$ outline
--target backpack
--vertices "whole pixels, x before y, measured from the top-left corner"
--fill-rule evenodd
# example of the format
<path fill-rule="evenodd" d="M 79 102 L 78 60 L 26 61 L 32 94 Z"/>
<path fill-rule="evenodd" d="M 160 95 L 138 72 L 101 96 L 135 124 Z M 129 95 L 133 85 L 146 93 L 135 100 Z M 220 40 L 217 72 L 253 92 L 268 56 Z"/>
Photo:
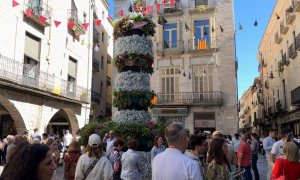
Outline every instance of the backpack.
<path fill-rule="evenodd" d="M 72 159 L 70 158 L 72 157 L 68 154 L 65 155 L 65 158 L 69 158 L 67 159 L 71 160 L 67 165 L 68 166 L 65 173 L 65 179 L 67 180 L 71 179 L 73 180 L 75 176 L 77 162 L 81 154 L 80 153 L 78 154 Z"/>

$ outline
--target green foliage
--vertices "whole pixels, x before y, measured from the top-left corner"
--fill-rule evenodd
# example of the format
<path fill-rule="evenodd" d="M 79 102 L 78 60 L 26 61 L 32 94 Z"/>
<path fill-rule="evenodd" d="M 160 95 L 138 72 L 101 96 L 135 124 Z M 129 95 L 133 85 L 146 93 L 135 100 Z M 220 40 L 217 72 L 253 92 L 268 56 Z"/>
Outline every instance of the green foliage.
<path fill-rule="evenodd" d="M 128 63 L 130 60 L 132 63 L 131 67 L 136 67 L 137 71 L 135 72 L 143 72 L 147 73 L 152 74 L 154 70 L 153 69 L 152 65 L 154 61 L 152 56 L 149 54 L 143 55 L 145 54 L 140 54 L 135 52 L 131 52 L 131 53 L 120 54 L 115 58 L 113 63 L 114 63 L 117 68 L 118 73 L 122 72 L 127 71 L 126 67 L 129 66 Z"/>
<path fill-rule="evenodd" d="M 80 143 L 83 145 L 87 145 L 88 143 L 88 139 L 91 134 L 100 134 L 100 132 L 103 128 L 103 126 L 96 121 L 91 121 L 87 124 L 81 129 L 80 134 L 81 138 L 80 139 Z"/>
<path fill-rule="evenodd" d="M 146 109 L 151 106 L 151 101 L 155 95 L 154 91 L 143 91 L 135 90 L 131 91 L 121 90 L 117 91 L 115 90 L 114 89 L 113 94 L 115 98 L 113 100 L 113 104 L 116 108 L 117 106 L 119 110 L 128 109 L 136 109 L 138 105 L 139 107 L 137 108 Z"/>

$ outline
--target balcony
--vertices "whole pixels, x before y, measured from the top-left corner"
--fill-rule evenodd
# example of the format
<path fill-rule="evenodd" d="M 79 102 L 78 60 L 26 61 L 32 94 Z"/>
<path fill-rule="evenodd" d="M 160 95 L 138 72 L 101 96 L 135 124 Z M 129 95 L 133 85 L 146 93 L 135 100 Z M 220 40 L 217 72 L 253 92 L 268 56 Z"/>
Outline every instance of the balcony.
<path fill-rule="evenodd" d="M 157 96 L 157 104 L 155 105 L 200 105 L 207 106 L 222 105 L 222 93 L 220 92 L 208 92 L 204 93 L 190 92 L 180 92 L 178 93 L 158 93 Z"/>
<path fill-rule="evenodd" d="M 297 53 L 295 49 L 294 43 L 292 43 L 288 49 L 289 58 L 294 59 L 297 55 Z"/>
<path fill-rule="evenodd" d="M 93 31 L 93 42 L 94 44 L 99 43 L 100 43 L 100 36 L 99 32 L 95 29 Z"/>
<path fill-rule="evenodd" d="M 95 103 L 100 104 L 101 96 L 101 94 L 97 92 L 93 91 L 91 91 L 91 101 Z"/>
<path fill-rule="evenodd" d="M 210 13 L 213 12 L 215 9 L 215 5 L 213 4 L 208 4 L 210 3 L 209 1 L 197 0 L 190 0 L 188 5 L 189 9 L 189 13 L 192 14 Z"/>
<path fill-rule="evenodd" d="M 45 27 L 47 27 L 51 25 L 52 7 L 51 9 L 48 5 L 48 2 L 47 4 L 41 0 L 25 0 L 24 3 L 24 13 L 26 16 L 26 10 L 28 9 L 32 11 L 32 15 L 28 16 L 29 17 L 25 16 L 25 17 L 35 22 L 39 25 Z M 43 23 L 40 22 L 40 16 L 47 18 L 45 22 Z"/>
<path fill-rule="evenodd" d="M 300 10 L 300 0 L 293 0 L 294 12 L 299 12 Z"/>
<path fill-rule="evenodd" d="M 83 102 L 88 102 L 88 93 L 87 89 L 82 87 L 78 86 L 75 82 L 71 83 L 47 73 L 37 70 L 36 66 L 31 65 L 22 63 L 4 56 L 0 56 L 0 81 L 3 82 L 9 86 L 41 94 L 57 98 L 57 96 Z"/>
<path fill-rule="evenodd" d="M 217 48 L 216 42 L 216 38 L 204 38 L 202 39 L 194 39 L 188 40 L 188 44 L 187 49 L 189 53 L 207 52 L 214 53 Z"/>
<path fill-rule="evenodd" d="M 300 86 L 298 86 L 298 87 L 291 91 L 291 104 L 294 106 L 299 106 L 300 104 Z"/>
<path fill-rule="evenodd" d="M 159 15 L 170 16 L 176 16 L 176 15 L 178 16 L 183 15 L 182 3 L 181 2 L 176 0 L 174 6 L 172 5 L 171 4 L 170 0 L 167 0 L 167 1 L 163 6 L 162 10 L 159 12 L 158 13 Z"/>
<path fill-rule="evenodd" d="M 74 33 L 76 36 L 83 35 L 87 32 L 86 31 L 82 25 L 82 23 L 78 17 L 78 13 L 77 10 L 71 9 L 69 9 L 68 12 L 68 22 L 74 23 L 75 26 L 74 27 L 72 30 L 74 31 Z"/>
<path fill-rule="evenodd" d="M 93 60 L 92 69 L 94 70 L 92 71 L 99 72 L 99 70 L 100 64 L 98 60 L 94 59 Z"/>
<path fill-rule="evenodd" d="M 179 55 L 183 53 L 184 51 L 184 41 L 172 41 L 166 42 L 167 41 L 163 42 L 158 42 L 156 48 L 157 55 L 161 56 L 170 55 Z"/>
<path fill-rule="evenodd" d="M 281 43 L 283 38 L 282 37 L 280 34 L 279 35 L 277 31 L 275 34 L 275 42 L 276 44 L 280 44 Z"/>
<path fill-rule="evenodd" d="M 292 24 L 295 18 L 295 14 L 291 12 L 286 12 L 286 23 L 288 24 Z"/>
<path fill-rule="evenodd" d="M 276 103 L 276 109 L 277 113 L 286 113 L 287 112 L 286 108 L 279 99 Z"/>
<path fill-rule="evenodd" d="M 295 39 L 295 47 L 297 51 L 300 51 L 300 32 Z"/>
<path fill-rule="evenodd" d="M 284 22 L 283 20 L 280 24 L 280 33 L 282 34 L 286 34 L 289 28 L 288 26 L 284 24 Z"/>

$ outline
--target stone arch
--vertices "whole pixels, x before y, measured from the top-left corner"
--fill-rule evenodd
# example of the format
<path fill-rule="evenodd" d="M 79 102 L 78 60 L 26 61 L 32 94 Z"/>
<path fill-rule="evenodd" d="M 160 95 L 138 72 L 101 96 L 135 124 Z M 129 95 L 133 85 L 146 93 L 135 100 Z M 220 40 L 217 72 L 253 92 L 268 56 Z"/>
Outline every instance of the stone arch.
<path fill-rule="evenodd" d="M 70 131 L 72 134 L 76 134 L 74 133 L 79 129 L 79 125 L 75 114 L 74 111 L 68 108 L 64 108 L 62 109 L 61 109 L 54 114 L 51 118 L 49 122 L 50 122 L 55 115 L 59 113 L 59 114 L 63 116 L 63 118 L 67 120 L 67 121 L 70 125 Z"/>
<path fill-rule="evenodd" d="M 15 126 L 16 126 L 17 134 L 23 134 L 26 130 L 27 129 L 23 119 L 20 113 L 13 103 L 8 100 L 7 98 L 0 95 L 0 104 L 7 110 L 14 122 Z"/>

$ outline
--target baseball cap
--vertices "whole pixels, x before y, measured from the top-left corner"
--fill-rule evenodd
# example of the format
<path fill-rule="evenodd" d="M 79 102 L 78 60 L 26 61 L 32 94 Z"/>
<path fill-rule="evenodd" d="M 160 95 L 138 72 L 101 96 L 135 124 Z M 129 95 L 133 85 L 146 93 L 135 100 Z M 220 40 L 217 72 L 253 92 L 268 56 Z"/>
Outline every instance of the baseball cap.
<path fill-rule="evenodd" d="M 88 145 L 92 147 L 97 147 L 101 141 L 101 140 L 100 136 L 96 134 L 93 134 L 89 136 Z"/>

